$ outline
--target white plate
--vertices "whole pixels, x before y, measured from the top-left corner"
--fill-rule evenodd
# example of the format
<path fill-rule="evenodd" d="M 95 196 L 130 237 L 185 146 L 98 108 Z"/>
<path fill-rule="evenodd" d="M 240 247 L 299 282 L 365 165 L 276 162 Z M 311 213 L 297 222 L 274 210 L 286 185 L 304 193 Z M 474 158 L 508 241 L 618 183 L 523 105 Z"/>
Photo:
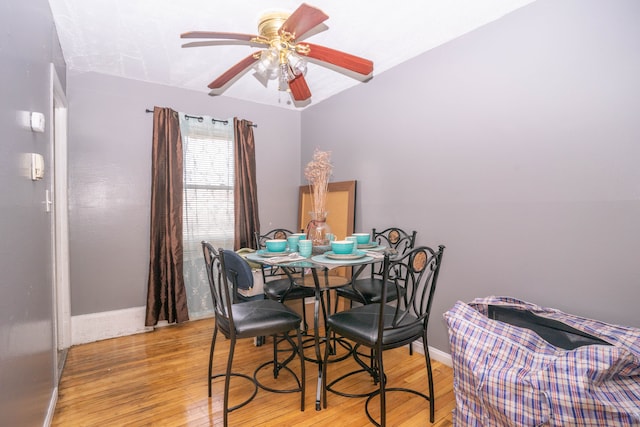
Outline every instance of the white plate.
<path fill-rule="evenodd" d="M 288 255 L 290 253 L 289 251 L 275 252 L 270 252 L 262 249 L 257 251 L 257 255 L 264 257 L 275 257 Z"/>
<path fill-rule="evenodd" d="M 324 253 L 325 256 L 330 259 L 337 260 L 352 260 L 359 259 L 365 256 L 366 254 L 365 252 L 361 251 L 357 251 L 356 253 L 346 254 L 336 254 L 332 251 L 329 251 Z"/>
<path fill-rule="evenodd" d="M 358 248 L 367 249 L 373 248 L 379 245 L 376 244 L 378 243 L 369 242 L 371 243 L 363 244 L 358 244 Z"/>
<path fill-rule="evenodd" d="M 311 261 L 321 264 L 330 265 L 341 266 L 358 265 L 364 263 L 368 263 L 374 261 L 374 258 L 366 255 L 363 257 L 355 259 L 332 259 L 327 257 L 325 253 L 322 255 L 316 255 L 311 257 Z"/>
<path fill-rule="evenodd" d="M 363 249 L 375 251 L 381 251 L 385 249 L 385 246 L 380 246 L 376 243 L 369 243 L 367 244 L 360 244 L 358 245 L 358 249 Z"/>

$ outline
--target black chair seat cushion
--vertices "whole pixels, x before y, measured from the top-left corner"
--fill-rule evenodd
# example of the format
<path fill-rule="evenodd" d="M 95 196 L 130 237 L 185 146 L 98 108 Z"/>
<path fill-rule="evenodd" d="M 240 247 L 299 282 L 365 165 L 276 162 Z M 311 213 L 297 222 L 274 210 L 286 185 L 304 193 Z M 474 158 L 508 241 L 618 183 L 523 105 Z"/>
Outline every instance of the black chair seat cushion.
<path fill-rule="evenodd" d="M 270 298 L 276 300 L 281 300 L 286 291 L 286 296 L 285 300 L 300 299 L 315 296 L 315 291 L 312 287 L 301 286 L 296 284 L 288 291 L 290 284 L 290 278 L 284 278 L 265 282 L 264 287 L 264 293 Z"/>
<path fill-rule="evenodd" d="M 378 336 L 378 321 L 380 309 L 380 304 L 369 304 L 333 314 L 328 319 L 328 325 L 335 332 L 344 337 L 366 346 L 371 347 L 376 344 Z M 423 336 L 423 324 L 417 320 L 417 318 L 409 314 L 401 323 L 402 326 L 383 332 L 383 348 L 392 348 L 406 344 L 415 340 Z M 395 307 L 389 305 L 385 305 L 384 314 L 384 322 L 385 328 L 391 326 L 395 312 Z"/>
<path fill-rule="evenodd" d="M 383 284 L 383 280 L 376 278 L 365 278 L 361 279 L 357 279 L 355 285 L 351 285 L 339 288 L 336 289 L 337 294 L 341 297 L 347 298 L 364 304 L 379 303 L 381 299 L 381 291 Z M 392 283 L 388 283 L 387 298 L 387 302 L 393 301 L 398 299 L 398 292 L 396 286 Z M 400 287 L 400 296 L 403 296 L 405 292 L 404 288 Z M 358 294 L 355 289 L 359 291 L 362 297 Z M 364 296 L 364 302 L 362 299 Z"/>
<path fill-rule="evenodd" d="M 261 336 L 267 336 L 286 332 L 297 329 L 300 325 L 301 321 L 301 317 L 294 311 L 280 303 L 269 299 L 252 301 L 236 304 L 232 304 L 232 310 L 233 318 L 236 329 L 236 334 L 237 338 L 243 338 Z M 218 327 L 224 332 L 229 330 L 228 322 L 223 317 L 217 317 Z"/>

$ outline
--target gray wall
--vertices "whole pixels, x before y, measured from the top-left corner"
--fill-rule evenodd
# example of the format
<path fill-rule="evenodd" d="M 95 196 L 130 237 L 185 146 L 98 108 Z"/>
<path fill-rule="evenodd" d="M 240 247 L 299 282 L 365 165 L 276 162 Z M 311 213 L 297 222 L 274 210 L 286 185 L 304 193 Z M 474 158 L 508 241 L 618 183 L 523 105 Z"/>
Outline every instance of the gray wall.
<path fill-rule="evenodd" d="M 58 75 L 64 83 L 65 66 L 47 0 L 34 0 L 29 2 L 7 1 L 0 2 L 0 26 L 2 33 L 0 40 L 0 161 L 0 408 L 0 426 L 42 426 L 55 385 L 52 281 L 51 216 L 44 211 L 44 190 L 51 187 L 51 168 L 50 63 L 55 62 Z M 43 181 L 31 181 L 24 163 L 24 155 L 31 152 L 40 153 L 45 157 L 46 175 Z M 21 112 L 39 111 L 46 115 L 46 133 L 34 133 L 21 124 Z"/>
<path fill-rule="evenodd" d="M 92 73 L 77 74 L 70 71 L 68 79 L 69 125 L 69 192 L 71 309 L 73 315 L 96 313 L 145 305 L 149 257 L 149 224 L 152 126 L 154 118 L 144 110 L 159 106 L 196 115 L 207 115 L 219 118 L 239 117 L 250 120 L 259 125 L 255 130 L 260 219 L 262 227 L 277 226 L 296 227 L 300 159 L 300 112 L 207 95 L 206 87 L 200 92 L 184 90 Z"/>
<path fill-rule="evenodd" d="M 540 0 L 497 21 L 379 75 L 367 83 L 305 110 L 302 115 L 302 164 L 309 160 L 315 147 L 333 151 L 334 180 L 358 179 L 357 229 L 362 231 L 394 225 L 418 230 L 418 244 L 447 245 L 430 330 L 430 344 L 448 353 L 447 331 L 441 315 L 457 301 L 492 295 L 509 295 L 584 316 L 640 328 L 637 305 L 640 298 L 640 167 L 640 108 L 640 3 L 633 0 L 564 0 Z"/>

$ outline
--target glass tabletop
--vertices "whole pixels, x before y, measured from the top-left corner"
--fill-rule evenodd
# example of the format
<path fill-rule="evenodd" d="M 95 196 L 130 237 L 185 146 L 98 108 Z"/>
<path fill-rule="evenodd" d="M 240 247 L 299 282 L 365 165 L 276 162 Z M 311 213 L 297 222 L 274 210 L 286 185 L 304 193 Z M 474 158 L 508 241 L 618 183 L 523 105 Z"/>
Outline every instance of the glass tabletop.
<path fill-rule="evenodd" d="M 301 258 L 294 255 L 278 257 L 266 257 L 256 253 L 251 253 L 246 255 L 246 259 L 253 262 L 269 265 L 275 265 L 294 268 L 324 268 L 331 269 L 339 267 L 360 265 L 374 262 L 377 260 L 372 256 L 366 255 L 362 257 L 354 259 L 331 259 L 324 255 L 314 255 L 309 258 Z"/>

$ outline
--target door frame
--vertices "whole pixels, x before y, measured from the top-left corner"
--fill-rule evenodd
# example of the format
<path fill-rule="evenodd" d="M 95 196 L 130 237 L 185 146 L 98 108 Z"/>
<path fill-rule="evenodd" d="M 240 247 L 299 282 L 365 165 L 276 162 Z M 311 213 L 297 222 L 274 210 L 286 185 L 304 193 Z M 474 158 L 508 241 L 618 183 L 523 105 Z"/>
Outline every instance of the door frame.
<path fill-rule="evenodd" d="M 68 119 L 67 115 L 68 105 L 65 93 L 54 66 L 53 62 L 50 66 L 50 90 L 51 95 L 50 114 L 52 125 L 50 134 L 52 151 L 52 172 L 53 216 L 52 238 L 53 246 L 53 279 L 54 333 L 56 372 L 58 363 L 57 356 L 58 350 L 68 349 L 71 344 L 71 320 L 70 297 L 69 261 L 68 193 L 67 136 Z"/>

